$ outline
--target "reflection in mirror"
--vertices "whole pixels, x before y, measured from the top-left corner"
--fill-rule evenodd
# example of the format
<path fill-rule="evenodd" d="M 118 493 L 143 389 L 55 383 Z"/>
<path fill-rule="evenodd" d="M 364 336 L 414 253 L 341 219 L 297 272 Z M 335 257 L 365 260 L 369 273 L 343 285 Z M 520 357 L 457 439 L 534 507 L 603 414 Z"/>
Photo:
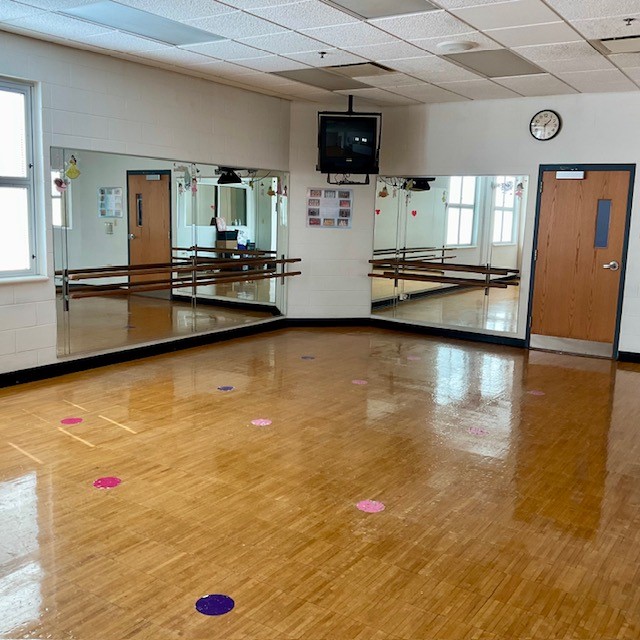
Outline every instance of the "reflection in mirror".
<path fill-rule="evenodd" d="M 442 176 L 425 178 L 403 177 L 380 177 L 376 188 L 374 251 L 372 262 L 372 313 L 377 316 L 433 326 L 495 332 L 516 333 L 519 301 L 519 278 L 522 256 L 527 177 L 511 175 L 495 176 Z"/>
<path fill-rule="evenodd" d="M 281 314 L 287 275 L 297 275 L 287 267 L 293 260 L 284 259 L 286 243 L 286 217 L 283 213 L 289 175 L 283 172 L 236 168 L 237 184 L 217 184 L 222 172 L 215 166 L 80 150 L 53 148 L 51 160 L 51 191 L 58 316 L 58 351 L 60 355 L 104 350 L 267 321 Z"/>

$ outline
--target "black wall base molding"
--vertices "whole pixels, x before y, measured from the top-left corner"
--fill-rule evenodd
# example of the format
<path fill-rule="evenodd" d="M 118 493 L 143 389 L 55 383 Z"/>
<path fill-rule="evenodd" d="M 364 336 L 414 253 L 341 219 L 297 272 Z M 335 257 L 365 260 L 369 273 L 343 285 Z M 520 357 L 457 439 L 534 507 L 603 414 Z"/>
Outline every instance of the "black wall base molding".
<path fill-rule="evenodd" d="M 624 351 L 620 351 L 618 355 L 618 361 L 621 362 L 636 363 L 640 363 L 640 353 L 628 352 Z"/>

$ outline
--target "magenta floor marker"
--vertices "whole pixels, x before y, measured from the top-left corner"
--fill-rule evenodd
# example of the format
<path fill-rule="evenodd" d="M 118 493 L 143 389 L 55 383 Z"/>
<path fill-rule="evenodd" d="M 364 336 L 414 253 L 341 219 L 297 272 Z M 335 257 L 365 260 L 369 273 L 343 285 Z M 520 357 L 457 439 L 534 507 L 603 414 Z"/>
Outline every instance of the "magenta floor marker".
<path fill-rule="evenodd" d="M 220 391 L 227 392 L 235 390 L 233 386 L 230 386 L 226 385 L 228 386 L 219 386 L 217 389 Z"/>
<path fill-rule="evenodd" d="M 488 431 L 480 427 L 470 427 L 468 431 L 471 435 L 480 436 L 484 436 L 488 435 Z"/>
<path fill-rule="evenodd" d="M 269 419 L 262 418 L 259 418 L 251 420 L 251 424 L 255 425 L 256 426 L 268 426 L 272 424 L 272 421 Z"/>
<path fill-rule="evenodd" d="M 301 356 L 301 359 L 306 360 L 314 360 L 315 358 L 315 356 L 311 355 L 305 355 Z"/>
<path fill-rule="evenodd" d="M 546 393 L 540 390 L 531 390 L 527 392 L 529 395 L 538 396 L 544 396 L 545 394 Z"/>
<path fill-rule="evenodd" d="M 234 600 L 229 596 L 221 594 L 212 594 L 201 597 L 196 603 L 195 607 L 198 612 L 204 615 L 213 616 L 223 615 L 229 612 L 234 608 L 235 604 Z"/>
<path fill-rule="evenodd" d="M 61 420 L 61 424 L 68 425 L 73 425 L 78 424 L 83 422 L 83 418 L 77 417 L 68 417 Z"/>
<path fill-rule="evenodd" d="M 121 483 L 121 479 L 116 477 L 102 477 L 94 481 L 93 486 L 99 489 L 108 489 L 116 487 Z"/>
<path fill-rule="evenodd" d="M 352 384 L 357 385 L 366 385 L 369 383 L 365 380 L 359 379 L 354 379 L 353 381 L 352 379 Z"/>
<path fill-rule="evenodd" d="M 368 513 L 377 513 L 382 511 L 385 509 L 385 505 L 381 502 L 373 500 L 364 500 L 357 503 L 356 506 L 359 510 Z"/>

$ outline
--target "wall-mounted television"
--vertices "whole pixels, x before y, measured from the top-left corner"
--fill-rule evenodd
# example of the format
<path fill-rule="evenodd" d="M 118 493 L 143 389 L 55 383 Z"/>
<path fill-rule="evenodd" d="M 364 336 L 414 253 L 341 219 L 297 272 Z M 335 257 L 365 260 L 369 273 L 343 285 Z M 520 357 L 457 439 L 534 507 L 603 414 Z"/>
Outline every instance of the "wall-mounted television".
<path fill-rule="evenodd" d="M 323 173 L 332 174 L 379 174 L 379 138 L 378 123 L 380 119 L 380 115 L 350 115 L 335 113 L 319 114 L 318 141 L 319 160 L 317 170 Z"/>

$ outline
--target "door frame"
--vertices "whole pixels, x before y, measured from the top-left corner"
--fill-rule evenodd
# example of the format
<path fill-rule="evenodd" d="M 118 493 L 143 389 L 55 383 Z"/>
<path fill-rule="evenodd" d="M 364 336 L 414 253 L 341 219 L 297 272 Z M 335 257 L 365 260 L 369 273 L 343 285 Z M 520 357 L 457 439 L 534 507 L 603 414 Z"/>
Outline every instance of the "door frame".
<path fill-rule="evenodd" d="M 151 169 L 147 170 L 126 170 L 126 191 L 127 213 L 127 261 L 130 266 L 130 248 L 129 235 L 131 232 L 130 227 L 129 204 L 129 175 L 168 175 L 169 217 L 169 261 L 172 262 L 173 240 L 173 217 L 172 184 L 172 170 L 168 169 L 162 169 L 154 170 Z"/>
<path fill-rule="evenodd" d="M 617 307 L 612 359 L 617 361 L 619 353 L 619 338 L 626 272 L 632 206 L 635 180 L 636 164 L 545 164 L 539 166 L 538 178 L 536 190 L 536 204 L 533 239 L 531 255 L 530 281 L 525 344 L 530 349 L 533 298 L 535 285 L 536 265 L 535 255 L 537 246 L 539 229 L 543 177 L 545 171 L 627 171 L 629 175 L 629 186 L 623 242 Z"/>

